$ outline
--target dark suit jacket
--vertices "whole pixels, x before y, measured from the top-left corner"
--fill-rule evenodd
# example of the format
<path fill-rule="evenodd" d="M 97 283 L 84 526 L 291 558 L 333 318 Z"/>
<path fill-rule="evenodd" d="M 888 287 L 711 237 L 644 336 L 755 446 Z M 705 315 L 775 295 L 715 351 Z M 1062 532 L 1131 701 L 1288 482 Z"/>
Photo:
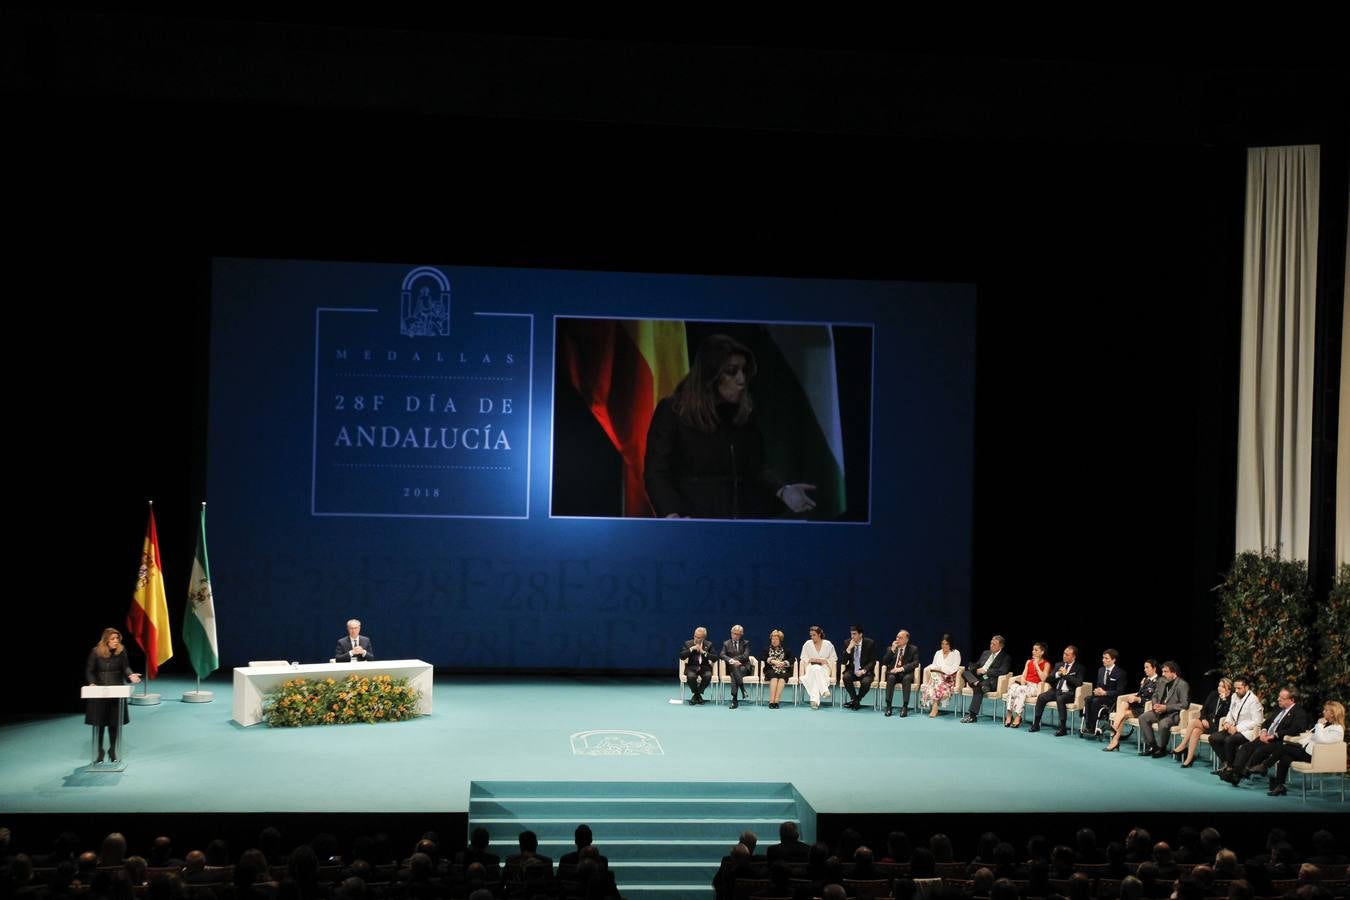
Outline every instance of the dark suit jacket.
<path fill-rule="evenodd" d="M 679 654 L 680 659 L 686 661 L 686 670 L 692 669 L 702 674 L 711 674 L 714 655 L 711 643 L 705 639 L 704 643 L 704 650 L 700 653 L 695 653 L 692 649 L 696 642 L 693 638 L 685 641 Z"/>
<path fill-rule="evenodd" d="M 509 872 L 522 869 L 527 863 L 540 865 L 551 877 L 553 868 L 551 858 L 534 852 L 527 857 L 520 854 L 511 855 L 506 858 L 503 869 L 503 879 L 507 878 Z"/>
<path fill-rule="evenodd" d="M 1309 729 L 1306 713 L 1302 707 L 1296 703 L 1288 711 L 1281 722 L 1278 729 L 1274 734 L 1277 739 L 1282 740 L 1288 736 L 1300 734 Z M 1268 717 L 1263 726 L 1263 730 L 1270 731 L 1272 724 L 1282 710 L 1277 706 L 1274 713 Z"/>
<path fill-rule="evenodd" d="M 351 652 L 352 648 L 351 639 L 345 636 L 338 640 L 334 656 L 335 662 L 347 662 L 352 661 Z M 365 649 L 366 653 L 363 657 L 358 657 L 359 660 L 368 661 L 373 661 L 375 658 L 373 654 L 371 641 L 369 637 L 363 634 L 358 636 L 358 642 L 360 647 Z"/>
<path fill-rule="evenodd" d="M 738 662 L 745 667 L 747 674 L 754 674 L 749 671 L 749 644 L 743 637 L 739 643 L 739 650 L 733 649 L 733 641 L 729 639 L 723 642 L 720 658 L 726 663 Z"/>
<path fill-rule="evenodd" d="M 1121 666 L 1117 665 L 1112 668 L 1109 678 L 1106 667 L 1100 666 L 1093 686 L 1105 688 L 1105 696 L 1101 699 L 1113 700 L 1121 693 L 1123 686 L 1127 684 L 1126 675 Z"/>
<path fill-rule="evenodd" d="M 1076 659 L 1069 667 L 1068 673 L 1061 678 L 1058 674 L 1064 663 L 1053 664 L 1048 680 L 1053 692 L 1074 693 L 1084 680 L 1084 670 L 1081 662 Z"/>
<path fill-rule="evenodd" d="M 762 863 L 764 859 L 747 858 L 743 864 L 739 864 L 731 857 L 724 857 L 722 864 L 714 875 L 712 881 L 716 900 L 731 900 L 736 894 L 736 880 L 744 878 L 748 879 L 763 878 L 766 874 L 763 869 L 756 867 L 756 862 Z"/>
<path fill-rule="evenodd" d="M 999 652 L 998 656 L 982 678 L 995 681 L 1001 676 L 1010 672 L 1011 668 L 1011 656 L 1005 649 Z M 988 664 L 993 651 L 986 650 L 981 655 L 976 663 L 968 668 L 973 672 L 977 669 Z"/>
<path fill-rule="evenodd" d="M 910 676 L 919 663 L 919 651 L 916 645 L 911 642 L 907 644 L 900 654 L 900 662 L 905 676 Z M 886 675 L 890 675 L 890 669 L 896 665 L 896 653 L 890 644 L 881 662 Z"/>
<path fill-rule="evenodd" d="M 577 866 L 579 863 L 579 850 L 565 854 L 560 857 L 558 862 L 559 868 L 566 866 Z M 601 869 L 607 869 L 608 865 L 607 857 L 600 853 L 597 857 L 597 863 Z"/>
<path fill-rule="evenodd" d="M 500 864 L 499 857 L 495 854 L 469 847 L 458 854 L 458 862 L 466 868 L 476 862 L 481 863 L 487 870 L 489 874 L 495 876 Z"/>
<path fill-rule="evenodd" d="M 874 668 L 876 660 L 874 639 L 864 636 L 860 640 L 860 665 L 866 675 L 870 676 Z M 841 647 L 838 652 L 841 671 L 852 672 L 854 668 L 852 651 L 846 651 Z"/>
<path fill-rule="evenodd" d="M 790 864 L 797 863 L 803 863 L 807 861 L 810 855 L 810 847 L 799 839 L 768 846 L 765 851 L 765 858 L 770 865 L 781 860 Z"/>

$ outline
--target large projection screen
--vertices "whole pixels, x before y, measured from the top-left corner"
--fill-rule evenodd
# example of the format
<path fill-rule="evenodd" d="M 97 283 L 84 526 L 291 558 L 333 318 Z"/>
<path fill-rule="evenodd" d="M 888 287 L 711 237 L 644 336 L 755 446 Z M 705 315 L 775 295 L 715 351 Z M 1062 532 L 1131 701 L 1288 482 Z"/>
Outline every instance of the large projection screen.
<path fill-rule="evenodd" d="M 222 664 L 258 659 L 328 659 L 349 618 L 359 618 L 379 658 L 421 658 L 443 667 L 517 670 L 672 670 L 679 643 L 701 624 L 718 640 L 739 623 L 756 650 L 776 627 L 798 648 L 812 623 L 839 639 L 856 622 L 883 646 L 903 627 L 927 654 L 943 633 L 966 634 L 970 609 L 975 293 L 971 285 L 492 268 L 441 265 L 219 258 L 213 264 L 208 463 L 209 535 Z"/>

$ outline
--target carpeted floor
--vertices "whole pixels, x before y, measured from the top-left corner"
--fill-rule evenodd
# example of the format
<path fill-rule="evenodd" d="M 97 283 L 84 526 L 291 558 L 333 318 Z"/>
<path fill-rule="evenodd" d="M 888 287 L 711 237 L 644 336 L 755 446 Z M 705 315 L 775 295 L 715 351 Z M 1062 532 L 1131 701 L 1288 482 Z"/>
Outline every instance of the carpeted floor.
<path fill-rule="evenodd" d="M 960 725 L 951 714 L 934 721 L 918 716 L 886 718 L 873 710 L 743 707 L 672 705 L 678 690 L 674 680 L 473 677 L 437 678 L 432 717 L 401 723 L 292 729 L 242 728 L 232 723 L 230 679 L 219 674 L 210 683 L 216 702 L 196 705 L 176 702 L 189 680 L 162 677 L 154 686 L 167 699 L 160 707 L 134 707 L 124 750 L 128 763 L 125 773 L 87 773 L 89 730 L 78 714 L 30 720 L 0 727 L 0 809 L 10 812 L 314 811 L 332 809 L 338 791 L 358 789 L 375 811 L 467 811 L 471 782 L 779 782 L 791 784 L 816 812 L 973 811 L 1039 812 L 1071 796 L 1074 808 L 1104 811 L 1167 810 L 1272 812 L 1343 811 L 1338 786 L 1328 780 L 1329 794 L 1303 802 L 1292 779 L 1290 797 L 1268 798 L 1262 781 L 1234 789 L 1210 775 L 1207 759 L 1186 771 L 1170 761 L 1137 758 L 1131 741 L 1117 754 L 1103 754 L 1099 743 L 1008 730 L 998 724 Z"/>

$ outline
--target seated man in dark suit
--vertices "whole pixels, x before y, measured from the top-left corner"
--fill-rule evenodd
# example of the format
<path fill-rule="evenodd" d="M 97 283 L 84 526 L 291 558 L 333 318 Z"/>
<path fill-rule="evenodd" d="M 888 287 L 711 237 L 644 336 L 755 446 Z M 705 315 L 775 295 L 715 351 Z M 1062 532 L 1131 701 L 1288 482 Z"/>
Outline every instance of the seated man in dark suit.
<path fill-rule="evenodd" d="M 1104 710 L 1108 715 L 1115 707 L 1117 697 L 1121 694 L 1123 686 L 1127 683 L 1125 672 L 1118 665 L 1118 650 L 1108 649 L 1103 652 L 1101 660 L 1102 664 L 1098 671 L 1091 694 L 1085 704 L 1080 732 L 1081 736 L 1088 737 L 1102 734 L 1103 730 L 1099 721 Z"/>
<path fill-rule="evenodd" d="M 798 825 L 791 821 L 784 821 L 779 828 L 780 840 L 779 844 L 766 847 L 766 858 L 769 864 L 780 861 L 786 862 L 790 864 L 805 863 L 810 853 L 810 847 L 800 840 Z"/>
<path fill-rule="evenodd" d="M 901 630 L 883 658 L 882 663 L 886 678 L 886 699 L 885 716 L 891 716 L 894 690 L 898 683 L 902 688 L 902 703 L 900 717 L 907 717 L 910 702 L 913 679 L 913 675 L 919 664 L 919 652 L 917 647 L 910 642 L 910 636 L 908 630 Z"/>
<path fill-rule="evenodd" d="M 739 846 L 743 846 L 748 851 L 751 874 L 745 877 L 764 878 L 766 860 L 762 855 L 758 857 L 754 855 L 757 844 L 757 836 L 751 830 L 745 830 L 740 835 Z M 718 887 L 721 874 L 737 867 L 740 863 L 736 854 L 736 847 L 733 845 L 730 852 L 722 858 L 719 868 L 719 874 L 715 874 L 713 882 L 714 888 Z"/>
<path fill-rule="evenodd" d="M 423 851 L 413 852 L 406 862 L 406 867 L 399 870 L 394 877 L 400 886 L 400 892 L 406 896 L 414 896 L 429 897 L 437 895 L 442 884 L 442 876 L 433 856 Z"/>
<path fill-rule="evenodd" d="M 686 682 L 691 692 L 690 705 L 701 705 L 705 702 L 702 694 L 711 682 L 714 653 L 707 636 L 707 628 L 697 627 L 692 639 L 684 642 L 678 657 L 685 662 L 685 670 Z"/>
<path fill-rule="evenodd" d="M 853 856 L 853 865 L 850 877 L 854 880 L 877 880 L 883 877 L 875 867 L 873 851 L 864 844 L 855 849 Z"/>
<path fill-rule="evenodd" d="M 1059 726 L 1054 735 L 1059 736 L 1067 735 L 1067 705 L 1073 701 L 1077 688 L 1083 684 L 1084 676 L 1082 664 L 1076 659 L 1077 647 L 1069 644 L 1064 650 L 1061 664 L 1052 672 L 1049 678 L 1050 689 L 1040 694 L 1035 702 L 1035 717 L 1029 733 L 1039 732 L 1045 707 L 1051 702 L 1056 702 L 1059 715 Z"/>
<path fill-rule="evenodd" d="M 1279 743 L 1289 736 L 1301 734 L 1310 727 L 1303 707 L 1297 704 L 1297 692 L 1292 686 L 1280 689 L 1278 700 L 1278 710 L 1268 720 L 1254 741 L 1241 745 L 1236 752 L 1231 771 L 1223 773 L 1221 777 L 1236 787 L 1248 773 L 1265 774 L 1269 758 L 1279 749 Z"/>
<path fill-rule="evenodd" d="M 472 831 L 470 846 L 459 854 L 458 863 L 466 867 L 476 862 L 482 865 L 489 876 L 496 877 L 499 866 L 499 856 L 487 851 L 490 841 L 489 833 L 486 828 L 478 827 Z"/>
<path fill-rule="evenodd" d="M 995 879 L 991 869 L 982 866 L 973 873 L 971 886 L 963 892 L 963 896 L 970 898 L 986 898 L 990 897 Z"/>
<path fill-rule="evenodd" d="M 184 862 L 174 856 L 171 838 L 166 835 L 162 835 L 155 838 L 147 862 L 149 866 L 157 868 L 182 867 Z"/>
<path fill-rule="evenodd" d="M 589 826 L 585 824 L 579 824 L 574 832 L 574 840 L 577 850 L 563 855 L 559 858 L 559 867 L 579 865 L 581 851 L 585 848 L 593 845 L 593 834 Z M 601 869 L 607 869 L 607 858 L 596 851 L 595 858 Z"/>
<path fill-rule="evenodd" d="M 195 885 L 216 883 L 221 880 L 218 872 L 211 871 L 206 868 L 206 854 L 200 850 L 192 850 L 186 855 L 184 865 L 180 876 L 185 884 Z"/>
<path fill-rule="evenodd" d="M 613 872 L 598 862 L 598 852 L 593 844 L 578 851 L 578 862 L 575 873 L 575 879 L 569 879 L 562 884 L 564 898 L 577 896 L 596 900 L 620 900 Z"/>
<path fill-rule="evenodd" d="M 741 698 L 747 696 L 743 681 L 747 674 L 751 674 L 750 667 L 748 642 L 744 639 L 744 628 L 738 624 L 732 627 L 730 639 L 724 642 L 720 655 L 732 684 L 730 709 L 737 709 Z"/>
<path fill-rule="evenodd" d="M 536 833 L 529 829 L 520 833 L 518 839 L 519 853 L 507 857 L 503 870 L 503 881 L 529 881 L 539 877 L 547 881 L 552 875 L 552 858 L 537 853 L 538 839 Z M 527 870 L 538 872 L 537 876 Z"/>
<path fill-rule="evenodd" d="M 731 900 L 735 895 L 735 887 L 737 879 L 753 877 L 749 850 L 742 844 L 736 844 L 712 878 L 716 900 Z"/>
<path fill-rule="evenodd" d="M 860 709 L 862 700 L 873 683 L 876 658 L 873 639 L 864 636 L 862 626 L 855 624 L 850 627 L 850 641 L 840 658 L 840 662 L 844 670 L 842 681 L 851 699 L 843 705 L 854 710 Z"/>
<path fill-rule="evenodd" d="M 371 661 L 375 659 L 370 638 L 360 634 L 361 622 L 354 618 L 347 621 L 347 636 L 339 639 L 334 654 L 334 661 L 339 662 L 362 661 Z"/>
<path fill-rule="evenodd" d="M 964 676 L 968 686 L 972 688 L 972 697 L 970 706 L 966 715 L 961 721 L 967 724 L 976 723 L 984 694 L 996 691 L 999 677 L 1010 672 L 1011 667 L 1009 654 L 1004 651 L 1005 640 L 1001 635 L 995 635 L 990 640 L 989 649 L 982 654 L 974 666 L 966 666 Z"/>

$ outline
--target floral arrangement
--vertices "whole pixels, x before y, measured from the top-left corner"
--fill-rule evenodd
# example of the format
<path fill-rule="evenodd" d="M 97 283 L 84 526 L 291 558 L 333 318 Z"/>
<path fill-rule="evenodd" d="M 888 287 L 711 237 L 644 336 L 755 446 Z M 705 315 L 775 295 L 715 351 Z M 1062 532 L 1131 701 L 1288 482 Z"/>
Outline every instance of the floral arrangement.
<path fill-rule="evenodd" d="M 1306 561 L 1282 559 L 1277 553 L 1242 552 L 1238 555 L 1225 581 L 1218 588 L 1221 632 L 1217 652 L 1223 669 L 1230 676 L 1245 675 L 1252 679 L 1252 687 L 1269 709 L 1274 709 L 1274 699 L 1281 687 L 1292 685 L 1305 695 L 1313 685 L 1313 616 Z"/>
<path fill-rule="evenodd" d="M 1343 703 L 1350 703 L 1350 562 L 1341 566 L 1330 591 L 1327 603 L 1319 608 L 1317 617 L 1320 657 L 1317 665 L 1318 687 L 1323 700 L 1337 700 Z"/>
<path fill-rule="evenodd" d="M 389 675 L 353 675 L 340 682 L 331 677 L 312 681 L 302 678 L 285 681 L 278 689 L 268 693 L 265 699 L 263 717 L 268 725 L 289 727 L 326 724 L 371 723 L 402 720 L 416 717 L 420 692 L 409 685 L 407 677 L 395 678 Z"/>

